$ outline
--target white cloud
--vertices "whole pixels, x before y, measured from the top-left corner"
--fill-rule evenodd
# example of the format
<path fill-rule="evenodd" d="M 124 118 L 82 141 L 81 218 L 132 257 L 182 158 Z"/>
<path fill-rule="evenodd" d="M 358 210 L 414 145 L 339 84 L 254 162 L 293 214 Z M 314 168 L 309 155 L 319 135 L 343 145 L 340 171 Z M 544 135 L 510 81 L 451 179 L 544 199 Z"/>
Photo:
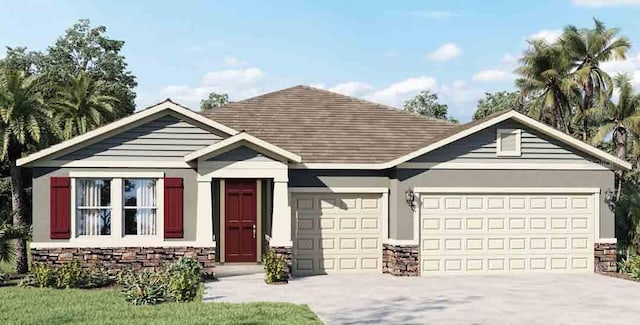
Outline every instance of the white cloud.
<path fill-rule="evenodd" d="M 384 104 L 395 106 L 400 106 L 408 99 L 419 92 L 425 90 L 434 89 L 437 85 L 436 79 L 432 77 L 424 76 L 409 78 L 392 84 L 384 88 L 374 92 L 370 95 L 366 96 L 367 99 Z"/>
<path fill-rule="evenodd" d="M 335 92 L 343 94 L 349 96 L 355 96 L 357 97 L 365 94 L 371 92 L 375 88 L 371 85 L 363 82 L 355 81 L 349 81 L 347 82 L 341 83 L 329 88 L 329 90 Z"/>
<path fill-rule="evenodd" d="M 427 59 L 437 61 L 447 61 L 462 55 L 462 51 L 456 44 L 452 43 L 447 43 L 427 55 Z"/>
<path fill-rule="evenodd" d="M 618 73 L 629 73 L 632 77 L 632 82 L 637 89 L 640 89 L 640 54 L 633 56 L 628 56 L 626 60 L 616 60 L 605 62 L 600 64 L 600 68 L 611 76 L 613 76 Z"/>
<path fill-rule="evenodd" d="M 593 7 L 616 6 L 626 6 L 624 5 L 635 6 L 640 5 L 640 0 L 573 0 L 573 4 L 580 6 Z"/>
<path fill-rule="evenodd" d="M 460 15 L 456 13 L 451 11 L 445 10 L 428 10 L 426 11 L 419 11 L 413 12 L 414 15 L 419 17 L 431 19 L 442 19 L 451 18 L 459 16 Z"/>
<path fill-rule="evenodd" d="M 538 39 L 542 39 L 546 41 L 548 43 L 552 43 L 556 41 L 560 36 L 562 34 L 562 30 L 558 29 L 554 29 L 556 30 L 542 30 L 536 33 L 532 34 L 527 37 L 527 40 Z"/>
<path fill-rule="evenodd" d="M 224 66 L 229 67 L 237 67 L 242 65 L 245 64 L 238 59 L 238 58 L 231 56 L 227 56 L 222 59 L 222 61 Z"/>
<path fill-rule="evenodd" d="M 477 73 L 473 75 L 472 80 L 479 82 L 490 82 L 507 81 L 512 79 L 513 75 L 509 72 L 504 70 L 496 69 L 490 69 L 488 70 L 484 70 Z"/>
<path fill-rule="evenodd" d="M 181 104 L 194 109 L 198 109 L 200 100 L 206 98 L 210 92 L 225 93 L 229 94 L 232 100 L 242 99 L 260 94 L 268 90 L 270 83 L 266 82 L 264 72 L 256 67 L 242 69 L 231 69 L 209 72 L 203 76 L 199 85 L 193 86 L 184 84 L 168 85 L 156 91 L 144 91 L 144 97 L 137 100 L 140 107 L 157 102 L 159 99 L 170 98 Z"/>

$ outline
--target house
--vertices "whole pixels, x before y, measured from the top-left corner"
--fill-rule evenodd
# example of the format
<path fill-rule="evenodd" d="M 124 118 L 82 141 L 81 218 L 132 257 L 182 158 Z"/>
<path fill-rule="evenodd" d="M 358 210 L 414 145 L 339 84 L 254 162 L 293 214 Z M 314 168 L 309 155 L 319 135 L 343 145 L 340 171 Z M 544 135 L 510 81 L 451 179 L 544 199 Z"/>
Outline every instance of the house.
<path fill-rule="evenodd" d="M 53 264 L 72 259 L 113 270 L 124 268 L 152 268 L 184 255 L 194 256 L 209 273 L 220 263 L 256 263 L 270 246 L 289 261 L 293 275 L 332 273 L 391 273 L 397 275 L 530 272 L 587 272 L 615 270 L 614 214 L 607 205 L 614 187 L 614 170 L 630 170 L 630 164 L 513 110 L 502 112 L 461 126 L 307 86 L 296 86 L 237 102 L 199 114 L 168 100 L 112 123 L 18 160 L 19 165 L 33 170 L 33 239 L 30 252 L 34 261 Z"/>

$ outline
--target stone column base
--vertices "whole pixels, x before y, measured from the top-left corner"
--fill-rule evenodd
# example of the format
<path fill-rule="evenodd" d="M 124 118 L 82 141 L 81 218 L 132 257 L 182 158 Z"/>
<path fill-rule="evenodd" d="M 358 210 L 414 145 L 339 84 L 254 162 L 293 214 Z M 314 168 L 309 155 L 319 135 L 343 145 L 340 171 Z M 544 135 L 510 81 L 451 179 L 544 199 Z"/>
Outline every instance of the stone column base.
<path fill-rule="evenodd" d="M 396 276 L 419 276 L 419 245 L 401 245 L 383 244 L 383 273 L 387 273 Z"/>
<path fill-rule="evenodd" d="M 600 273 L 617 272 L 617 258 L 616 243 L 595 243 L 594 246 L 595 259 L 594 264 L 595 272 Z"/>
<path fill-rule="evenodd" d="M 125 270 L 148 270 L 152 271 L 160 269 L 165 264 L 175 261 L 183 257 L 192 257 L 200 264 L 202 275 L 209 276 L 215 274 L 215 248 L 189 247 L 121 247 L 117 248 L 38 248 L 31 249 L 31 262 L 53 266 L 63 264 L 72 260 L 79 260 L 82 267 L 103 269 L 112 274 Z"/>
<path fill-rule="evenodd" d="M 283 272 L 284 277 L 282 278 L 287 280 L 291 278 L 292 262 L 292 252 L 293 248 L 291 247 L 272 247 L 270 248 L 275 249 L 276 256 L 279 257 L 283 257 L 286 265 L 283 271 Z"/>

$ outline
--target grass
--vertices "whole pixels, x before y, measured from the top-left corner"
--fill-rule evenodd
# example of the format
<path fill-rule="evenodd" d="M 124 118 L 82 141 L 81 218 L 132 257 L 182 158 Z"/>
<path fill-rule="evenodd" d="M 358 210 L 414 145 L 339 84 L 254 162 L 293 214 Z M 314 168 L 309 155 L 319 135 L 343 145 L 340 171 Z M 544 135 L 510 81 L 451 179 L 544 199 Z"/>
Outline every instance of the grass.
<path fill-rule="evenodd" d="M 154 306 L 134 306 L 127 303 L 117 289 L 86 290 L 72 289 L 67 290 L 9 287 L 0 287 L 0 324 L 321 324 L 318 318 L 307 306 L 282 303 L 253 303 L 241 304 L 219 303 L 206 303 L 199 301 L 188 303 L 167 303 Z"/>

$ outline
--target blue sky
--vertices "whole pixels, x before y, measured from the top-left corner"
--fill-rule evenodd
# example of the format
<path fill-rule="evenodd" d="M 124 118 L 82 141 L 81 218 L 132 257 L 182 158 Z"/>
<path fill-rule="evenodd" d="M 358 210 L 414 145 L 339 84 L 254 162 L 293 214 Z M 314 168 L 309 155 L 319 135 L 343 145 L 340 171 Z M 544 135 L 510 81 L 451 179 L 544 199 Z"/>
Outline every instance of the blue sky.
<path fill-rule="evenodd" d="M 131 70 L 139 79 L 137 106 L 143 107 L 169 97 L 195 109 L 209 91 L 226 92 L 235 100 L 298 84 L 307 84 L 399 107 L 406 100 L 422 90 L 430 89 L 440 95 L 441 101 L 449 105 L 451 114 L 463 121 L 469 120 L 478 100 L 485 91 L 509 90 L 513 88 L 513 70 L 528 38 L 535 36 L 553 38 L 564 25 L 591 26 L 593 16 L 603 20 L 608 26 L 621 28 L 621 32 L 640 48 L 640 0 L 434 1 L 182 1 L 178 2 L 148 1 L 43 1 L 0 1 L 0 44 L 8 46 L 26 46 L 34 50 L 43 50 L 78 19 L 87 18 L 94 24 L 107 25 L 109 37 L 126 41 L 124 52 Z M 609 72 L 628 71 L 636 75 L 636 83 L 640 84 L 640 50 L 632 48 L 628 60 L 605 65 Z"/>

